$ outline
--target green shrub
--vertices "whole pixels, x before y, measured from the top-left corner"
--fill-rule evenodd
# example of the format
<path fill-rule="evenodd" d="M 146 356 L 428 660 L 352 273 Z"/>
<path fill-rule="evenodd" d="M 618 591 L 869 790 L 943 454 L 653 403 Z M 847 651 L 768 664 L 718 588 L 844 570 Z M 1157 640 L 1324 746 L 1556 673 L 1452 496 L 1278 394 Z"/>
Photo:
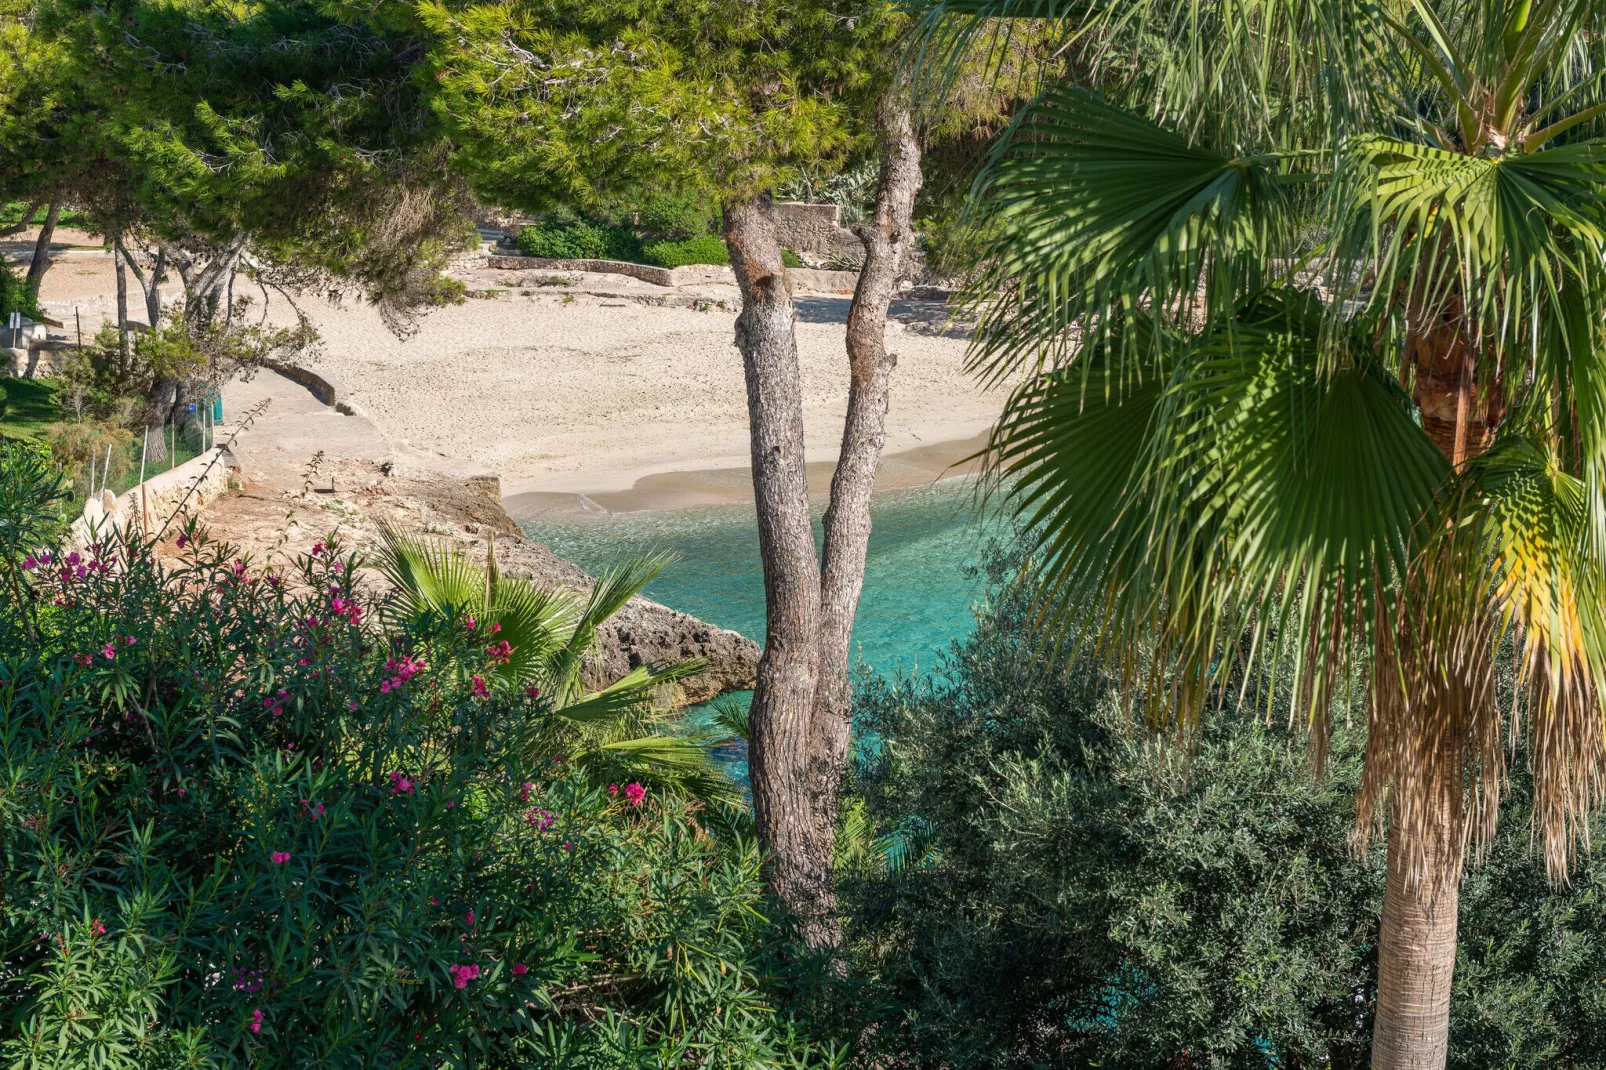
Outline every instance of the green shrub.
<path fill-rule="evenodd" d="M 633 261 L 639 256 L 640 244 L 632 232 L 625 228 L 600 226 L 583 220 L 566 221 L 548 219 L 522 229 L 516 240 L 517 247 L 525 256 L 561 259 L 603 259 Z"/>
<path fill-rule="evenodd" d="M 639 228 L 665 239 L 677 241 L 709 235 L 716 227 L 719 214 L 716 203 L 704 196 L 693 194 L 660 194 L 650 198 L 642 204 L 636 214 Z"/>
<path fill-rule="evenodd" d="M 55 461 L 72 480 L 81 495 L 88 492 L 90 468 L 93 462 L 96 488 L 108 482 L 120 487 L 129 474 L 133 463 L 130 450 L 135 436 L 124 427 L 112 422 L 85 420 L 59 422 L 48 425 L 44 430 L 44 438 Z"/>
<path fill-rule="evenodd" d="M 1366 1066 L 1369 1051 L 1383 867 L 1378 844 L 1357 858 L 1347 848 L 1365 736 L 1359 728 L 1334 730 L 1324 776 L 1314 777 L 1302 735 L 1285 731 L 1288 704 L 1278 695 L 1268 727 L 1264 703 L 1214 712 L 1190 753 L 1168 734 L 1158 739 L 1123 703 L 1118 682 L 1082 663 L 1046 670 L 1031 636 L 1033 591 L 1005 583 L 1014 563 L 1002 561 L 976 633 L 959 645 L 940 673 L 922 683 L 870 680 L 856 690 L 856 728 L 881 741 L 858 762 L 854 780 L 874 829 L 917 834 L 926 864 L 862 870 L 843 883 L 853 945 L 875 997 L 862 999 L 881 1058 L 902 1067 L 987 1068 Z M 1529 840 L 1528 790 L 1519 778 L 1488 861 L 1465 878 L 1451 1036 L 1451 1067 L 1606 1066 L 1606 858 L 1587 858 L 1568 887 L 1551 887 Z"/>
<path fill-rule="evenodd" d="M 792 268 L 801 268 L 805 265 L 796 252 L 790 249 L 784 248 L 781 251 L 782 260 L 785 267 Z"/>
<path fill-rule="evenodd" d="M 58 496 L 38 464 L 0 464 L 0 819 L 7 878 L 0 887 L 0 1054 L 9 1066 L 566 1067 L 582 1070 L 694 1064 L 727 1067 L 816 1066 L 816 1051 L 765 994 L 774 935 L 759 910 L 758 856 L 750 841 L 708 834 L 694 806 L 657 788 L 610 793 L 561 758 L 540 760 L 551 711 L 543 695 L 479 687 L 501 657 L 487 636 L 448 614 L 381 628 L 388 606 L 368 596 L 357 559 L 332 546 L 273 571 L 190 528 L 161 566 L 147 544 L 118 544 L 71 556 L 43 548 L 38 518 Z"/>
<path fill-rule="evenodd" d="M 705 235 L 680 241 L 650 241 L 643 244 L 641 259 L 643 263 L 668 268 L 692 265 L 724 265 L 730 263 L 729 252 L 722 238 L 714 235 Z"/>
<path fill-rule="evenodd" d="M 12 312 L 19 312 L 30 319 L 38 321 L 44 317 L 37 300 L 37 294 L 2 261 L 0 261 L 0 327 L 4 326 Z"/>

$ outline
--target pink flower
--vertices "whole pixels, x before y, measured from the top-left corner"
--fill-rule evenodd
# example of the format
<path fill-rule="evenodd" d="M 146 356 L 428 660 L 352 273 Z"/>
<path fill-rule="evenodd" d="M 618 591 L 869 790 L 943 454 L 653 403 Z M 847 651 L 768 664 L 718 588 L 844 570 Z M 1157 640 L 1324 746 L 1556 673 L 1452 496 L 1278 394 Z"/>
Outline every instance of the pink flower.
<path fill-rule="evenodd" d="M 38 560 L 34 555 L 30 554 L 24 558 L 21 566 L 24 571 L 32 571 L 38 568 L 39 564 Z"/>
<path fill-rule="evenodd" d="M 572 842 L 565 841 L 562 845 L 562 849 L 566 852 L 572 852 L 574 848 Z"/>
<path fill-rule="evenodd" d="M 321 555 L 324 551 L 325 547 L 323 541 L 316 541 L 311 550 L 311 555 L 316 556 Z"/>
<path fill-rule="evenodd" d="M 474 696 L 479 697 L 484 697 L 488 696 L 488 689 L 482 677 L 478 675 L 472 676 L 472 686 L 471 691 Z"/>
<path fill-rule="evenodd" d="M 465 924 L 470 927 L 474 926 L 476 916 L 474 910 L 469 910 L 465 915 Z"/>
<path fill-rule="evenodd" d="M 99 919 L 95 919 L 92 924 L 91 931 L 94 935 L 104 935 L 107 931 L 105 927 Z"/>
<path fill-rule="evenodd" d="M 476 964 L 468 964 L 466 965 L 455 965 L 448 968 L 453 978 L 454 987 L 458 989 L 465 989 L 469 981 L 479 978 L 482 969 Z"/>
<path fill-rule="evenodd" d="M 504 663 L 510 660 L 513 648 L 506 639 L 486 647 L 486 653 L 494 662 Z"/>
<path fill-rule="evenodd" d="M 261 1009 L 257 1009 L 252 1012 L 252 1019 L 248 1027 L 252 1033 L 260 1033 L 263 1022 L 263 1013 Z"/>
<path fill-rule="evenodd" d="M 647 792 L 645 787 L 641 784 L 637 782 L 632 782 L 627 784 L 624 790 L 626 796 L 632 806 L 640 806 L 645 798 Z"/>
<path fill-rule="evenodd" d="M 549 811 L 542 809 L 532 809 L 527 811 L 524 818 L 527 824 L 536 827 L 538 831 L 544 831 L 554 823 L 555 818 Z"/>
<path fill-rule="evenodd" d="M 353 699 L 348 699 L 347 704 L 348 710 L 355 711 L 359 709 L 358 703 Z"/>
<path fill-rule="evenodd" d="M 525 692 L 527 698 L 533 701 L 539 698 L 541 692 L 538 686 L 531 685 Z"/>
<path fill-rule="evenodd" d="M 177 548 L 182 549 L 188 544 L 188 538 L 186 534 L 180 533 L 175 540 L 175 544 Z"/>
<path fill-rule="evenodd" d="M 528 971 L 528 967 L 523 962 L 517 962 L 512 968 L 512 974 L 516 977 L 524 976 Z"/>
<path fill-rule="evenodd" d="M 489 630 L 489 634 L 495 634 L 500 632 L 502 626 L 498 623 L 493 623 Z"/>
<path fill-rule="evenodd" d="M 125 637 L 124 641 L 126 645 L 131 646 L 136 645 L 136 638 L 131 635 Z"/>
<path fill-rule="evenodd" d="M 290 860 L 291 856 L 290 852 L 280 851 L 274 851 L 270 856 L 271 862 L 276 865 L 281 865 L 286 863 Z"/>
<path fill-rule="evenodd" d="M 449 810 L 455 807 L 455 800 L 448 800 L 445 805 L 445 808 Z"/>
<path fill-rule="evenodd" d="M 74 551 L 69 553 L 65 559 L 65 564 L 70 567 L 79 565 L 81 558 L 78 552 Z"/>
<path fill-rule="evenodd" d="M 533 783 L 527 781 L 522 784 L 519 797 L 521 802 L 527 801 L 534 787 Z"/>
<path fill-rule="evenodd" d="M 476 623 L 475 619 L 471 617 L 467 617 L 465 620 L 465 630 L 472 631 L 475 629 Z"/>
<path fill-rule="evenodd" d="M 617 784 L 610 784 L 608 788 L 609 794 L 612 796 L 617 796 L 619 788 Z"/>
<path fill-rule="evenodd" d="M 412 781 L 404 776 L 401 772 L 396 771 L 389 774 L 389 778 L 393 795 L 405 794 L 412 792 L 414 785 Z"/>
<path fill-rule="evenodd" d="M 390 680 L 383 680 L 380 685 L 380 689 L 381 693 L 388 693 L 391 689 L 391 684 Z"/>
<path fill-rule="evenodd" d="M 107 642 L 102 651 L 103 656 L 108 660 L 114 660 L 116 656 L 116 650 L 113 642 Z"/>

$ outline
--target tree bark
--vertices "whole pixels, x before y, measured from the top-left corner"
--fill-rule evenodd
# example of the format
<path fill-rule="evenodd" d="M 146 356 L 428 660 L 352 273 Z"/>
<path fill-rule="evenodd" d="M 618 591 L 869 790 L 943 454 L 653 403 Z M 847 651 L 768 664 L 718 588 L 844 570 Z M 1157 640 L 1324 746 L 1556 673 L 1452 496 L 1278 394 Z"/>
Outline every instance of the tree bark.
<path fill-rule="evenodd" d="M 128 317 L 127 312 L 128 294 L 127 275 L 122 247 L 121 236 L 114 240 L 113 250 L 114 268 L 116 287 L 116 315 L 119 334 L 119 357 L 125 370 L 129 362 Z"/>
<path fill-rule="evenodd" d="M 835 830 L 851 731 L 851 635 L 862 590 L 871 525 L 870 502 L 885 433 L 891 375 L 897 359 L 885 349 L 887 313 L 915 239 L 910 220 L 922 181 L 920 149 L 903 87 L 893 87 L 879 103 L 877 121 L 882 160 L 873 219 L 856 228 L 866 253 L 848 318 L 846 341 L 850 372 L 849 396 L 841 448 L 825 516 L 818 682 L 813 715 L 831 790 L 820 797 L 815 822 Z M 832 943 L 837 942 L 834 890 L 828 889 L 833 923 Z"/>
<path fill-rule="evenodd" d="M 50 264 L 49 249 L 60 214 L 61 206 L 59 200 L 52 200 L 50 206 L 36 242 L 29 268 L 25 280 L 25 284 L 31 292 L 37 295 L 38 289 L 44 275 Z"/>
<path fill-rule="evenodd" d="M 7 237 L 27 229 L 31 223 L 38 209 L 43 202 L 37 200 L 28 203 L 19 220 L 16 224 L 0 228 L 0 237 Z"/>
<path fill-rule="evenodd" d="M 769 196 L 727 206 L 724 231 L 743 302 L 734 337 L 743 357 L 749 410 L 751 460 L 766 599 L 766 643 L 757 671 L 750 716 L 750 766 L 756 827 L 765 853 L 765 880 L 772 894 L 792 913 L 807 944 L 827 942 L 834 927 L 830 862 L 835 829 L 816 824 L 818 796 L 831 788 L 812 731 L 820 609 L 820 576 L 807 493 L 800 374 L 794 331 L 795 312 L 776 237 Z"/>
<path fill-rule="evenodd" d="M 1442 1070 L 1447 1060 L 1450 1004 L 1457 946 L 1459 885 L 1463 859 L 1451 793 L 1463 790 L 1458 778 L 1435 789 L 1432 807 L 1425 807 L 1437 828 L 1418 828 L 1400 816 L 1400 806 L 1393 806 L 1389 824 L 1386 886 L 1379 947 L 1379 984 L 1372 1050 L 1372 1070 Z"/>
<path fill-rule="evenodd" d="M 158 326 L 160 315 L 160 293 L 159 288 L 165 267 L 166 247 L 159 247 L 151 276 L 147 277 L 139 265 L 137 257 L 131 254 L 121 236 L 115 241 L 115 248 L 133 274 L 143 296 L 147 318 L 146 322 L 153 330 Z"/>

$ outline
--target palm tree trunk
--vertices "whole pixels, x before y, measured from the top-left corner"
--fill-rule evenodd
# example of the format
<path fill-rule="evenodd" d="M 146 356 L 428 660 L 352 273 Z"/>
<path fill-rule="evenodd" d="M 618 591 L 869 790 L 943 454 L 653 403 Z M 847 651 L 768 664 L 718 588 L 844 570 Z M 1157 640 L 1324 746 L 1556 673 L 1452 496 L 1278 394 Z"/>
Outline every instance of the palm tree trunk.
<path fill-rule="evenodd" d="M 878 113 L 882 161 L 875 215 L 857 230 L 867 252 L 848 318 L 846 342 L 850 368 L 850 389 L 841 450 L 832 483 L 829 507 L 825 515 L 818 686 L 812 713 L 830 786 L 818 799 L 815 823 L 834 830 L 851 731 L 850 650 L 852 630 L 862 590 L 871 525 L 870 501 L 885 434 L 891 375 L 897 360 L 885 347 L 886 315 L 915 238 L 910 223 L 921 181 L 920 149 L 902 86 L 894 86 L 882 100 Z M 835 918 L 834 887 L 826 887 L 832 917 L 830 943 L 841 941 Z"/>
<path fill-rule="evenodd" d="M 755 503 L 766 596 L 766 643 L 757 671 L 751 714 L 750 765 L 756 828 L 766 853 L 765 872 L 768 889 L 793 915 L 807 944 L 828 945 L 835 929 L 831 876 L 834 829 L 816 821 L 823 792 L 835 790 L 816 744 L 812 715 L 817 677 L 820 615 L 820 576 L 807 493 L 800 374 L 794 331 L 795 312 L 780 253 L 771 202 L 766 196 L 726 207 L 725 234 L 744 304 L 736 322 L 736 343 L 742 354 L 747 390 Z"/>
<path fill-rule="evenodd" d="M 1444 834 L 1457 826 L 1450 792 L 1462 790 L 1459 780 L 1435 792 L 1438 803 L 1426 815 L 1441 828 L 1421 828 L 1402 818 L 1396 805 L 1389 821 L 1387 876 L 1379 949 L 1379 983 L 1372 1051 L 1372 1070 L 1442 1070 L 1447 1060 L 1450 1003 L 1457 947 L 1459 883 L 1462 870 L 1462 854 L 1458 836 Z"/>

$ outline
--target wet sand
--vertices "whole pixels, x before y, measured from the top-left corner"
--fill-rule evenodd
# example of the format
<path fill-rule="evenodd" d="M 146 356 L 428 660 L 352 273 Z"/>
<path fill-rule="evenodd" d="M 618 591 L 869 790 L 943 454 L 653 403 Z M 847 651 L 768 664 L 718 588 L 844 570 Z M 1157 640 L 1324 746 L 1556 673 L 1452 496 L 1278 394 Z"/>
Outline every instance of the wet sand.
<path fill-rule="evenodd" d="M 504 495 L 504 507 L 517 522 L 573 522 L 600 521 L 619 513 L 693 508 L 753 502 L 751 469 L 747 466 L 661 473 L 643 477 L 627 490 L 588 493 L 529 491 Z M 874 489 L 879 492 L 925 485 L 939 480 L 976 474 L 979 468 L 978 452 L 986 445 L 986 433 L 967 438 L 935 443 L 900 452 L 883 454 Z M 821 500 L 828 494 L 835 460 L 808 463 L 810 496 Z"/>

